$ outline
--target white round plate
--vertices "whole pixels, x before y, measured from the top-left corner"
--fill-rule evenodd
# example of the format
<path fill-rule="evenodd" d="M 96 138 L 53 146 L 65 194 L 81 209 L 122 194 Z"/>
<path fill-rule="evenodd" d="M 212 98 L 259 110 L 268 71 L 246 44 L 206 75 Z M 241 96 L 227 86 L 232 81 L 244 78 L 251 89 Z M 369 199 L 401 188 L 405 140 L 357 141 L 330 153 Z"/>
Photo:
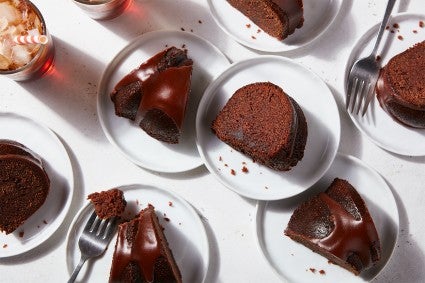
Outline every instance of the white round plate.
<path fill-rule="evenodd" d="M 301 65 L 287 58 L 269 55 L 247 60 L 234 64 L 220 75 L 207 89 L 199 105 L 196 121 L 197 139 L 197 145 L 204 162 L 211 173 L 226 186 L 238 193 L 249 198 L 261 200 L 274 200 L 286 198 L 297 194 L 303 191 L 320 179 L 329 167 L 335 157 L 340 137 L 340 120 L 338 110 L 332 93 L 323 81 L 316 75 Z M 308 137 L 303 159 L 290 171 L 284 172 L 273 170 L 253 162 L 251 158 L 234 150 L 215 136 L 211 129 L 211 123 L 237 89 L 251 83 L 269 81 L 279 86 L 300 105 L 306 117 L 308 128 Z M 244 166 L 248 168 L 248 173 L 241 172 Z M 235 175 L 230 173 L 233 168 Z"/>
<path fill-rule="evenodd" d="M 151 186 L 145 185 L 135 184 L 118 188 L 124 192 L 127 205 L 124 217 L 130 218 L 135 215 L 149 204 L 154 206 L 158 217 L 161 224 L 164 228 L 164 232 L 177 264 L 182 274 L 182 277 L 185 282 L 204 282 L 209 265 L 209 248 L 207 235 L 203 224 L 199 216 L 189 203 L 174 193 L 166 190 Z M 67 246 L 66 250 L 67 256 L 67 267 L 70 275 L 80 259 L 80 252 L 78 248 L 78 240 L 84 227 L 86 222 L 93 211 L 92 205 L 88 202 L 79 212 L 74 219 L 67 238 Z M 111 241 L 107 250 L 103 255 L 81 270 L 79 277 L 81 282 L 108 282 L 109 276 L 116 239 L 116 234 Z"/>
<path fill-rule="evenodd" d="M 306 45 L 312 42 L 325 32 L 335 19 L 342 5 L 343 0 L 303 0 L 304 8 L 304 24 L 300 29 L 296 29 L 294 33 L 281 41 L 267 34 L 240 12 L 234 8 L 225 0 L 208 0 L 209 7 L 214 19 L 221 28 L 230 36 L 241 44 L 256 50 L 268 52 L 283 52 L 297 49 Z"/>
<path fill-rule="evenodd" d="M 338 154 L 330 169 L 319 182 L 303 194 L 287 200 L 275 202 L 259 202 L 257 205 L 256 224 L 257 240 L 262 253 L 273 269 L 285 280 L 291 282 L 338 282 L 355 283 L 371 281 L 385 266 L 391 256 L 397 240 L 399 227 L 399 218 L 397 206 L 393 195 L 389 187 L 379 174 L 356 158 Z M 357 190 L 364 200 L 373 219 L 381 242 L 382 253 L 380 262 L 375 266 L 356 276 L 350 272 L 334 264 L 330 264 L 327 259 L 285 236 L 284 232 L 294 210 L 303 202 L 327 188 L 336 177 L 349 181 Z M 325 274 L 320 274 L 319 270 L 323 270 Z M 309 268 L 315 269 L 314 274 Z"/>
<path fill-rule="evenodd" d="M 383 110 L 376 97 L 371 102 L 365 116 L 350 114 L 351 118 L 360 131 L 362 132 L 376 144 L 382 148 L 397 154 L 411 156 L 421 156 L 425 155 L 425 130 L 409 128 L 398 123 L 394 120 Z M 393 16 L 389 25 L 391 28 L 385 31 L 378 54 L 381 58 L 382 66 L 385 66 L 391 58 L 407 49 L 417 43 L 425 40 L 425 28 L 419 27 L 419 21 L 425 21 L 425 15 L 408 13 L 401 13 Z M 375 42 L 379 24 L 376 24 L 363 35 L 355 45 L 352 51 L 346 66 L 345 77 L 347 78 L 349 71 L 355 60 L 364 56 L 369 55 L 373 48 Z M 395 23 L 399 24 L 399 28 L 392 28 Z M 345 83 L 345 90 L 347 87 L 347 79 Z M 402 40 L 398 39 L 398 36 L 402 36 Z M 413 33 L 415 29 L 418 33 Z"/>
<path fill-rule="evenodd" d="M 193 169 L 203 164 L 196 149 L 195 136 L 195 117 L 198 104 L 204 91 L 213 78 L 230 64 L 228 60 L 214 45 L 191 33 L 176 31 L 157 31 L 141 35 L 134 40 L 121 51 L 117 55 L 107 67 L 101 79 L 98 96 L 98 112 L 102 127 L 109 141 L 117 147 L 126 157 L 139 166 L 155 171 L 164 172 L 181 172 Z M 188 57 L 194 60 L 191 91 L 183 127 L 180 143 L 174 145 L 161 142 L 149 136 L 135 123 L 129 120 L 115 115 L 114 106 L 110 98 L 110 94 L 116 84 L 127 74 L 154 55 L 166 48 L 171 46 L 188 49 Z"/>
<path fill-rule="evenodd" d="M 38 246 L 48 239 L 60 226 L 69 210 L 73 195 L 74 184 L 73 172 L 70 160 L 67 152 L 60 140 L 49 128 L 30 118 L 11 113 L 3 113 L 0 113 L 0 139 L 8 139 L 16 141 L 24 145 L 41 157 L 45 169 L 50 179 L 50 191 L 44 204 L 14 232 L 8 235 L 0 232 L 0 258 L 18 255 L 28 251 Z"/>

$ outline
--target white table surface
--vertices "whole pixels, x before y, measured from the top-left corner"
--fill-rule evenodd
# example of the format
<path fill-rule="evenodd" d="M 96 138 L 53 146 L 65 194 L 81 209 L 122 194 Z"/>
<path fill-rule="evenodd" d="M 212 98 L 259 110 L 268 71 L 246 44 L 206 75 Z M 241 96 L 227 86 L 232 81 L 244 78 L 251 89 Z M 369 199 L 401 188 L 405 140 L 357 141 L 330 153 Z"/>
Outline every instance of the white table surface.
<path fill-rule="evenodd" d="M 149 31 L 163 29 L 178 30 L 182 27 L 193 29 L 194 33 L 209 40 L 223 51 L 232 62 L 261 55 L 240 45 L 228 37 L 215 23 L 209 12 L 207 0 L 135 0 L 132 10 L 110 21 L 94 21 L 69 0 L 33 0 L 43 14 L 56 46 L 55 67 L 57 71 L 56 77 L 47 77 L 33 82 L 19 83 L 0 77 L 0 111 L 14 112 L 37 118 L 46 124 L 60 136 L 70 155 L 75 175 L 75 192 L 70 211 L 61 227 L 45 244 L 23 255 L 0 260 L 0 282 L 65 282 L 69 276 L 66 266 L 66 237 L 70 223 L 89 193 L 123 184 L 145 183 L 169 187 L 190 202 L 207 219 L 206 226 L 213 251 L 208 282 L 276 282 L 280 280 L 260 254 L 256 244 L 254 229 L 255 201 L 242 198 L 216 181 L 204 166 L 186 173 L 174 174 L 160 174 L 141 169 L 129 161 L 109 143 L 101 129 L 96 111 L 96 93 L 99 80 L 106 65 L 132 38 Z M 321 76 L 331 89 L 339 107 L 341 119 L 341 139 L 339 151 L 359 158 L 382 174 L 395 193 L 400 215 L 400 234 L 395 251 L 387 267 L 373 282 L 425 282 L 425 228 L 424 219 L 425 191 L 424 157 L 407 157 L 390 153 L 378 147 L 359 132 L 343 108 L 343 78 L 346 61 L 356 40 L 375 23 L 381 20 L 387 1 L 379 0 L 346 0 L 336 22 L 321 38 L 311 45 L 285 56 L 289 56 Z M 396 2 L 395 11 L 425 12 L 424 0 L 405 0 Z"/>

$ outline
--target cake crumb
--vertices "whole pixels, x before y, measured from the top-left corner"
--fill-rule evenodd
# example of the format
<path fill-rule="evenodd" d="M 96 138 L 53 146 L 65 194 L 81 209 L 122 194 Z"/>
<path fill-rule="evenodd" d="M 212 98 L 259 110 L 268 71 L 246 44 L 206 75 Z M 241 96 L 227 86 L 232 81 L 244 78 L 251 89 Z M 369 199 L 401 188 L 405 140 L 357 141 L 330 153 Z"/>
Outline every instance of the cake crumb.
<path fill-rule="evenodd" d="M 227 162 L 226 164 L 224 164 L 225 167 L 229 167 L 228 166 Z"/>
<path fill-rule="evenodd" d="M 266 187 L 264 188 L 268 190 L 269 189 L 268 186 L 264 186 Z"/>
<path fill-rule="evenodd" d="M 185 30 L 182 26 L 181 29 L 180 27 L 181 31 L 185 31 Z"/>
<path fill-rule="evenodd" d="M 137 198 L 136 201 L 135 201 L 137 206 L 139 206 L 139 200 Z"/>
<path fill-rule="evenodd" d="M 425 25 L 425 23 L 423 21 L 419 21 L 419 27 L 423 28 Z"/>
<path fill-rule="evenodd" d="M 202 21 L 200 20 L 197 21 L 199 22 L 197 23 L 202 24 Z"/>
<path fill-rule="evenodd" d="M 8 246 L 9 245 L 5 244 L 4 243 L 3 248 L 7 248 Z"/>
<path fill-rule="evenodd" d="M 166 44 L 165 47 L 168 48 L 168 44 Z"/>
<path fill-rule="evenodd" d="M 419 32 L 417 30 L 413 30 L 413 33 L 417 34 Z"/>
<path fill-rule="evenodd" d="M 394 23 L 393 26 L 394 28 L 398 29 L 400 27 L 398 23 Z"/>
<path fill-rule="evenodd" d="M 219 161 L 223 161 L 222 156 L 219 156 Z"/>
<path fill-rule="evenodd" d="M 231 169 L 230 172 L 232 175 L 236 175 L 236 171 L 233 169 Z"/>
<path fill-rule="evenodd" d="M 244 161 L 243 160 L 242 165 L 246 165 L 248 164 Z"/>
<path fill-rule="evenodd" d="M 381 60 L 381 56 L 379 55 L 376 56 L 376 61 L 380 62 L 379 61 Z"/>
<path fill-rule="evenodd" d="M 193 33 L 195 31 L 193 29 L 189 29 L 191 30 L 189 31 Z"/>
<path fill-rule="evenodd" d="M 255 40 L 257 38 L 255 36 L 251 36 L 251 38 Z"/>
<path fill-rule="evenodd" d="M 247 28 L 251 28 L 251 24 L 247 23 L 249 24 L 246 24 L 246 26 Z"/>
<path fill-rule="evenodd" d="M 172 207 L 173 206 L 173 202 L 171 201 L 169 201 L 168 204 L 168 206 Z"/>
<path fill-rule="evenodd" d="M 46 220 L 43 220 L 44 225 L 45 224 L 48 224 Z"/>
<path fill-rule="evenodd" d="M 182 44 L 181 48 L 184 49 L 186 48 L 186 45 L 184 44 Z"/>
<path fill-rule="evenodd" d="M 260 33 L 261 31 L 261 29 L 257 29 L 257 33 Z"/>
<path fill-rule="evenodd" d="M 20 231 L 19 233 L 19 237 L 22 238 L 24 237 L 24 231 Z"/>
<path fill-rule="evenodd" d="M 247 167 L 245 166 L 242 167 L 242 172 L 244 173 L 248 173 L 249 171 Z"/>
<path fill-rule="evenodd" d="M 389 31 L 392 33 L 394 33 L 394 30 Z"/>
<path fill-rule="evenodd" d="M 316 273 L 316 269 L 314 268 L 309 268 L 309 269 L 312 273 Z"/>
<path fill-rule="evenodd" d="M 164 217 L 164 220 L 168 222 L 170 222 L 170 219 L 168 217 Z"/>
<path fill-rule="evenodd" d="M 328 259 L 328 264 L 333 264 L 333 262 L 329 260 Z"/>
<path fill-rule="evenodd" d="M 403 36 L 399 35 L 397 38 L 400 40 L 403 40 L 404 39 Z"/>
<path fill-rule="evenodd" d="M 318 272 L 322 275 L 325 275 L 327 273 L 323 270 L 321 270 Z"/>
<path fill-rule="evenodd" d="M 384 28 L 387 30 L 391 29 L 390 28 L 388 25 Z"/>

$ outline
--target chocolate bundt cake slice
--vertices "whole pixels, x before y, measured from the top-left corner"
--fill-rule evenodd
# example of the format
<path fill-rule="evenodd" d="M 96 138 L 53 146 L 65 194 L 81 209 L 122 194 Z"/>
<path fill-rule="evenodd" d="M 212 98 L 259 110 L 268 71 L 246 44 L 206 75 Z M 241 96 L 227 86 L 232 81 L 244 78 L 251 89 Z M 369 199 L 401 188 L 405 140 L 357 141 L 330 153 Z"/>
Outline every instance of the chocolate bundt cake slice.
<path fill-rule="evenodd" d="M 218 138 L 235 149 L 249 156 L 255 161 L 276 170 L 285 171 L 289 170 L 294 166 L 303 158 L 307 137 L 307 123 L 303 112 L 297 103 L 283 91 L 280 87 L 269 82 L 259 82 L 244 86 L 236 91 L 216 117 L 212 124 L 212 130 Z"/>
<path fill-rule="evenodd" d="M 153 206 L 149 205 L 148 207 L 142 210 L 136 218 L 128 222 L 120 224 L 118 230 L 118 235 L 115 247 L 110 274 L 110 283 L 117 282 L 153 282 L 167 282 L 171 283 L 176 282 L 182 282 L 182 276 L 173 256 L 163 232 L 163 228 L 159 222 Z"/>
<path fill-rule="evenodd" d="M 114 103 L 116 115 L 122 117 L 135 121 L 139 115 L 142 121 L 137 122 L 146 133 L 158 140 L 169 143 L 178 143 L 183 122 L 190 90 L 193 61 L 187 57 L 186 51 L 174 47 L 170 47 L 162 51 L 143 63 L 136 69 L 122 79 L 115 87 L 111 94 L 111 99 Z"/>
<path fill-rule="evenodd" d="M 345 180 L 336 178 L 325 192 L 320 194 L 301 204 L 294 212 L 285 231 L 285 235 L 327 258 L 332 262 L 352 272 L 357 275 L 363 270 L 368 268 L 380 260 L 381 254 L 380 241 L 372 218 L 363 200 L 354 187 Z"/>
<path fill-rule="evenodd" d="M 87 197 L 93 205 L 96 213 L 99 218 L 103 219 L 107 219 L 112 217 L 121 216 L 125 209 L 127 203 L 125 199 L 122 191 L 116 188 L 105 191 L 97 192 L 91 194 Z"/>
<path fill-rule="evenodd" d="M 231 5 L 242 13 L 268 34 L 280 40 L 284 39 L 295 31 L 296 28 L 301 28 L 304 22 L 303 11 L 303 4 L 302 0 L 248 0 L 250 1 L 242 0 L 227 0 Z"/>
<path fill-rule="evenodd" d="M 385 67 L 381 69 L 380 75 L 376 87 L 377 98 L 382 108 L 395 120 L 404 125 L 416 128 L 425 128 L 425 71 L 425 41 L 417 44 L 392 58 Z"/>
<path fill-rule="evenodd" d="M 48 195 L 50 184 L 50 180 L 43 167 L 41 160 L 32 153 L 31 151 L 21 144 L 10 140 L 0 140 L 0 230 L 8 234 L 13 232 L 20 226 L 43 205 Z"/>

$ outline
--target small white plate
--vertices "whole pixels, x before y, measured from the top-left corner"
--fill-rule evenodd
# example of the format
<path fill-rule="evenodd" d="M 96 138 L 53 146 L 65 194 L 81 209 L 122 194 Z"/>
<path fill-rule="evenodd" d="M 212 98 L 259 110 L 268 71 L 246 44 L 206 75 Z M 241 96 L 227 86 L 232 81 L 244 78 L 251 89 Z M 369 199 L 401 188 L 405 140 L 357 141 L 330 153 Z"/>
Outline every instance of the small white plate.
<path fill-rule="evenodd" d="M 392 117 L 383 110 L 375 96 L 371 103 L 365 116 L 350 114 L 351 119 L 361 132 L 362 132 L 376 144 L 382 148 L 397 154 L 411 156 L 421 156 L 425 155 L 425 130 L 410 128 L 397 123 Z M 393 16 L 389 25 L 391 28 L 385 31 L 378 54 L 381 58 L 382 66 L 385 66 L 392 57 L 402 52 L 415 44 L 425 40 L 425 28 L 419 27 L 419 21 L 425 21 L 425 15 L 408 13 L 401 13 Z M 355 60 L 369 54 L 372 50 L 375 42 L 379 24 L 376 24 L 363 35 L 355 45 L 352 51 L 346 66 L 345 77 L 347 78 L 350 69 Z M 399 26 L 399 28 L 392 27 L 396 22 Z M 398 36 L 402 36 L 403 40 L 398 39 Z M 347 88 L 347 80 L 346 78 L 345 89 Z M 413 32 L 416 29 L 417 33 Z"/>
<path fill-rule="evenodd" d="M 231 37 L 243 45 L 260 51 L 271 52 L 283 52 L 298 49 L 311 43 L 326 31 L 335 19 L 342 5 L 343 0 L 303 0 L 304 8 L 304 24 L 300 29 L 296 29 L 294 33 L 281 41 L 269 35 L 263 31 L 249 19 L 230 5 L 226 0 L 208 0 L 209 7 L 214 19 L 221 28 Z"/>
<path fill-rule="evenodd" d="M 129 218 L 135 215 L 149 204 L 154 206 L 161 224 L 164 228 L 164 232 L 177 264 L 182 274 L 183 282 L 204 282 L 209 266 L 209 248 L 207 235 L 203 224 L 199 216 L 192 206 L 176 194 L 166 190 L 151 186 L 145 185 L 135 184 L 119 187 L 124 193 L 127 205 L 124 217 Z M 80 252 L 78 248 L 78 240 L 84 227 L 86 222 L 93 211 L 92 205 L 88 202 L 79 212 L 74 219 L 68 234 L 66 251 L 67 255 L 67 267 L 70 275 L 80 259 Z M 108 282 L 116 240 L 116 236 L 113 237 L 106 252 L 99 258 L 93 260 L 84 266 L 79 275 L 81 282 Z"/>
<path fill-rule="evenodd" d="M 390 188 L 379 174 L 356 158 L 338 154 L 329 170 L 322 179 L 309 190 L 301 195 L 287 200 L 275 202 L 261 202 L 257 203 L 256 222 L 256 230 L 258 243 L 262 253 L 273 269 L 285 280 L 291 282 L 343 282 L 350 283 L 367 282 L 375 278 L 385 266 L 391 256 L 397 241 L 399 226 L 399 220 L 398 209 L 393 195 Z M 284 232 L 294 210 L 303 202 L 327 188 L 336 177 L 348 180 L 357 190 L 364 200 L 373 219 L 381 242 L 382 258 L 378 264 L 357 276 L 336 265 L 328 263 L 327 259 L 285 236 Z M 324 275 L 320 274 L 320 270 L 326 271 Z M 316 269 L 314 274 L 310 268 Z"/>
<path fill-rule="evenodd" d="M 50 179 L 50 190 L 44 204 L 14 232 L 8 235 L 0 232 L 0 258 L 18 255 L 28 251 L 38 246 L 48 239 L 60 226 L 69 210 L 73 195 L 74 184 L 73 172 L 70 160 L 67 152 L 60 140 L 49 128 L 30 118 L 11 113 L 3 113 L 0 113 L 0 139 L 8 139 L 16 141 L 24 145 L 41 157 L 45 169 Z"/>
<path fill-rule="evenodd" d="M 340 120 L 338 110 L 332 93 L 323 81 L 316 75 L 301 65 L 287 58 L 269 55 L 243 61 L 234 64 L 219 76 L 207 89 L 199 105 L 196 121 L 197 139 L 197 145 L 200 153 L 209 171 L 225 185 L 239 194 L 253 199 L 264 200 L 274 200 L 286 198 L 297 194 L 303 191 L 320 179 L 329 167 L 335 157 L 340 137 Z M 211 129 L 211 123 L 237 89 L 251 83 L 269 81 L 279 86 L 300 105 L 306 117 L 308 128 L 308 137 L 303 159 L 293 168 L 289 171 L 285 172 L 276 171 L 255 163 L 247 156 L 234 150 L 215 136 Z M 244 174 L 241 170 L 243 166 L 247 167 L 249 172 Z M 235 175 L 230 174 L 233 168 Z"/>
<path fill-rule="evenodd" d="M 195 141 L 195 119 L 197 107 L 203 93 L 207 86 L 212 80 L 217 75 L 230 64 L 228 60 L 214 45 L 191 33 L 176 31 L 157 31 L 141 35 L 134 40 L 121 51 L 117 55 L 107 67 L 100 82 L 98 97 L 98 112 L 101 125 L 109 141 L 113 144 L 130 160 L 137 165 L 154 171 L 175 173 L 190 170 L 200 166 L 202 162 L 197 151 Z M 115 115 L 114 106 L 109 96 L 115 86 L 122 78 L 149 58 L 168 47 L 187 48 L 189 58 L 193 59 L 194 63 L 192 79 L 191 91 L 185 118 L 180 143 L 174 145 L 161 142 L 149 136 L 135 123 L 129 120 Z"/>

